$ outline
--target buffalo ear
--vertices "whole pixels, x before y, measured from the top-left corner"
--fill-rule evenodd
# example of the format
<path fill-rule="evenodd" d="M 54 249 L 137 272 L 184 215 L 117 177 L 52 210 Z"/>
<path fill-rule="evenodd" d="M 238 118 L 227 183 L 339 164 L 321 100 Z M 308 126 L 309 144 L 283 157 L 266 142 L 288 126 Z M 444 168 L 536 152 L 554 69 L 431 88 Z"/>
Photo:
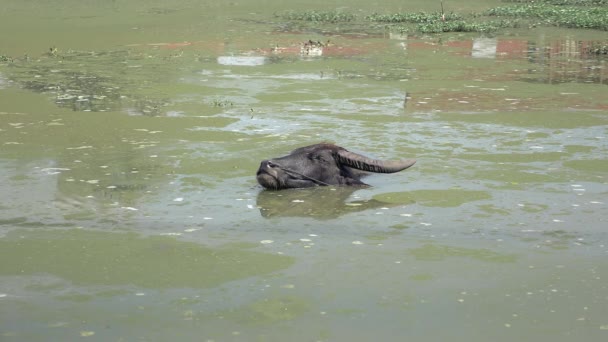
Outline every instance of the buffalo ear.
<path fill-rule="evenodd" d="M 392 173 L 401 171 L 410 167 L 416 163 L 416 159 L 408 159 L 396 161 L 386 161 L 368 158 L 359 154 L 348 151 L 344 149 L 341 149 L 335 152 L 335 159 L 340 163 L 352 168 L 364 171 L 379 173 Z"/>

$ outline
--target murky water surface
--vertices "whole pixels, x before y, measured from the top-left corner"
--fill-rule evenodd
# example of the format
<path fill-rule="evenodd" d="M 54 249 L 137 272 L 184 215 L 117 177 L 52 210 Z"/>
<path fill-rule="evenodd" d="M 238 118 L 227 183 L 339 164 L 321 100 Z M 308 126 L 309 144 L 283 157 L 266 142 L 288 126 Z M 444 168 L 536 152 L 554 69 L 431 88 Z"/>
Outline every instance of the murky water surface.
<path fill-rule="evenodd" d="M 494 37 L 471 35 L 429 36 L 402 35 L 351 25 L 296 25 L 274 15 L 288 9 L 334 9 L 345 5 L 321 0 L 295 4 L 278 1 L 209 2 L 187 1 L 6 1 L 0 12 L 0 54 L 11 58 L 0 63 L 0 338 L 7 341 L 91 340 L 302 341 L 438 340 L 455 341 L 605 341 L 608 337 L 608 91 L 608 59 L 587 53 L 586 46 L 607 36 L 602 32 L 549 29 L 521 30 Z M 295 147 L 327 140 L 377 158 L 418 158 L 416 166 L 399 174 L 369 176 L 370 189 L 325 188 L 268 192 L 257 186 L 254 175 L 260 160 L 285 154 Z M 401 2 L 358 2 L 342 8 L 356 13 L 399 11 Z M 482 10 L 498 1 L 452 1 L 455 10 Z M 418 0 L 413 9 L 436 10 L 437 5 Z M 325 46 L 304 46 L 309 40 Z"/>

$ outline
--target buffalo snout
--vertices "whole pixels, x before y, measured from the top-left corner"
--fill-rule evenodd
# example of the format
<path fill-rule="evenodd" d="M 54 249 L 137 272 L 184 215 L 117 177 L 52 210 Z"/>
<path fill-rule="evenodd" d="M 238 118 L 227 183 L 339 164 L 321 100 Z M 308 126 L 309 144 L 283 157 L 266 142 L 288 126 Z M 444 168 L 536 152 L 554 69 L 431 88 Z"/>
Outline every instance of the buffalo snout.
<path fill-rule="evenodd" d="M 257 174 L 259 174 L 262 172 L 267 172 L 268 174 L 268 171 L 277 167 L 277 165 L 271 161 L 269 160 L 263 160 L 260 164 Z"/>

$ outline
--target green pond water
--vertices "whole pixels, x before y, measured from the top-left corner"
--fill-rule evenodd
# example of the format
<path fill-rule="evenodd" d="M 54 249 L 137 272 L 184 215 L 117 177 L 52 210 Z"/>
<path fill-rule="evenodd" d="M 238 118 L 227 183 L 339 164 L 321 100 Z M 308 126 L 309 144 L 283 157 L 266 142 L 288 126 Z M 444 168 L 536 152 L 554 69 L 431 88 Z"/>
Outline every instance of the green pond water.
<path fill-rule="evenodd" d="M 490 36 L 457 33 L 440 35 L 399 34 L 368 22 L 322 24 L 291 22 L 279 15 L 290 10 L 340 10 L 358 14 L 440 10 L 438 1 L 199 1 L 3 0 L 0 9 L 0 278 L 0 341 L 501 341 L 607 341 L 608 330 L 608 59 L 585 50 L 594 41 L 606 41 L 607 32 L 553 28 L 517 29 Z M 366 177 L 369 188 L 328 188 L 264 191 L 254 180 L 260 160 L 287 154 L 293 148 L 326 140 L 379 159 L 417 158 L 417 165 L 401 173 Z M 444 1 L 447 11 L 482 11 L 502 1 Z M 308 40 L 323 42 L 322 48 L 303 48 Z"/>

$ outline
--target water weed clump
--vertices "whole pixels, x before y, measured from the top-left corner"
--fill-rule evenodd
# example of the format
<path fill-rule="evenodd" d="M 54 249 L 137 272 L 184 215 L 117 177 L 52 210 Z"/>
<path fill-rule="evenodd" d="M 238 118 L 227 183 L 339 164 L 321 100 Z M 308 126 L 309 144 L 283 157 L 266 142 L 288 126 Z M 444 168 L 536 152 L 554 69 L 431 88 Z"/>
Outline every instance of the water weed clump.
<path fill-rule="evenodd" d="M 392 24 L 413 24 L 413 26 L 399 26 L 395 28 L 401 32 L 407 32 L 411 31 L 423 33 L 462 32 L 474 32 L 489 33 L 494 32 L 502 28 L 512 28 L 520 26 L 518 20 L 479 20 L 476 15 L 472 14 L 466 17 L 456 13 L 428 12 L 418 12 L 415 13 L 377 14 L 368 15 L 366 19 L 373 22 Z"/>
<path fill-rule="evenodd" d="M 296 12 L 292 11 L 285 13 L 279 16 L 288 20 L 301 21 L 318 22 L 325 23 L 348 22 L 356 20 L 357 16 L 354 14 L 345 12 L 337 11 L 321 11 L 309 10 L 311 11 Z"/>
<path fill-rule="evenodd" d="M 503 2 L 520 3 L 528 3 L 545 4 L 559 6 L 599 6 L 608 5 L 608 0 L 502 0 Z"/>
<path fill-rule="evenodd" d="M 555 26 L 587 29 L 608 30 L 608 0 L 502 0 L 515 4 L 493 8 L 481 13 L 469 13 L 463 14 L 451 12 L 444 12 L 442 3 L 441 11 L 429 12 L 411 12 L 382 14 L 374 13 L 361 17 L 351 13 L 340 11 L 318 11 L 312 10 L 300 12 L 290 11 L 279 16 L 290 21 L 298 21 L 316 24 L 346 22 L 352 22 L 356 25 L 365 25 L 369 28 L 369 22 L 381 24 L 383 28 L 403 32 L 435 33 L 452 32 L 471 32 L 490 33 L 507 28 L 546 26 Z M 380 25 L 374 27 L 379 30 Z"/>
<path fill-rule="evenodd" d="M 519 27 L 519 22 L 511 20 L 476 22 L 469 22 L 462 20 L 452 21 L 438 22 L 426 24 L 420 24 L 416 26 L 416 31 L 423 33 L 461 32 L 470 32 L 491 33 L 503 28 L 514 28 Z"/>
<path fill-rule="evenodd" d="M 448 21 L 463 20 L 462 16 L 453 12 L 445 14 L 441 12 L 433 12 L 429 13 L 425 12 L 418 12 L 414 13 L 406 13 L 384 14 L 379 14 L 375 13 L 365 17 L 368 20 L 373 22 L 390 23 L 407 23 L 430 24 L 436 23 L 442 21 Z"/>
<path fill-rule="evenodd" d="M 504 6 L 490 9 L 485 14 L 489 16 L 525 18 L 532 20 L 538 20 L 538 25 L 557 26 L 572 28 L 582 28 L 589 29 L 608 30 L 608 8 L 596 7 L 562 6 L 539 4 L 524 4 L 520 5 Z"/>
<path fill-rule="evenodd" d="M 235 104 L 231 101 L 224 99 L 214 99 L 210 102 L 210 106 L 222 108 L 235 106 L 233 105 Z"/>

